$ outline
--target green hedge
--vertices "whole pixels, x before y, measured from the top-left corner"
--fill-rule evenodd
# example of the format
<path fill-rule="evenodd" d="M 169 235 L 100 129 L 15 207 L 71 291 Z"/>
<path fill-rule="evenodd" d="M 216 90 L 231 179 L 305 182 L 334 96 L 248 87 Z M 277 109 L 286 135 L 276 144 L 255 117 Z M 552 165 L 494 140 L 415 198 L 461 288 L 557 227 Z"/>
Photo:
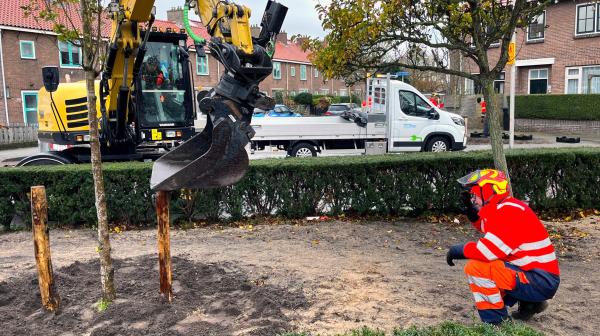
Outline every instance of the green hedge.
<path fill-rule="evenodd" d="M 458 211 L 458 190 L 456 179 L 475 169 L 492 166 L 490 152 L 454 152 L 450 153 L 422 153 L 398 155 L 342 157 L 338 158 L 278 159 L 253 161 L 245 178 L 234 186 L 203 191 L 173 193 L 171 203 L 173 220 L 210 219 L 237 219 L 252 215 L 275 215 L 287 218 L 300 218 L 312 215 L 350 213 L 361 215 L 395 215 L 414 216 L 426 213 L 444 213 Z M 534 210 L 553 209 L 594 208 L 600 203 L 600 149 L 550 149 L 530 151 L 515 151 L 507 156 L 509 163 L 516 195 L 530 202 Z M 47 189 L 50 220 L 62 224 L 94 225 L 95 219 L 93 190 L 90 169 L 88 165 L 0 169 L 0 223 L 7 225 L 16 212 L 26 220 L 30 218 L 28 196 L 29 186 L 45 185 Z M 149 183 L 152 164 L 141 163 L 105 164 L 106 189 L 110 221 L 114 222 L 153 223 L 155 216 Z"/>
<path fill-rule="evenodd" d="M 515 104 L 516 118 L 533 119 L 571 120 L 600 120 L 600 94 L 589 94 L 585 95 L 579 94 L 566 94 L 562 95 L 524 95 L 516 96 Z"/>

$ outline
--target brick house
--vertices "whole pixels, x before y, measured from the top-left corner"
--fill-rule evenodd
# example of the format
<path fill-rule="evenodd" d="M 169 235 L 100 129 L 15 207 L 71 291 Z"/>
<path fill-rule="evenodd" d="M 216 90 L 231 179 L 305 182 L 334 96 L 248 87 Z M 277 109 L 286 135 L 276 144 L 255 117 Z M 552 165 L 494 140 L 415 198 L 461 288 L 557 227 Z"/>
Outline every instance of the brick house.
<path fill-rule="evenodd" d="M 82 54 L 80 48 L 66 42 L 59 41 L 50 23 L 30 17 L 24 17 L 21 6 L 28 4 L 28 0 L 3 0 L 3 9 L 0 13 L 0 125 L 37 124 L 37 92 L 43 85 L 40 69 L 45 66 L 60 66 L 61 82 L 73 82 L 85 79 L 80 65 Z M 305 91 L 315 93 L 324 93 L 342 95 L 347 95 L 352 92 L 340 81 L 327 81 L 313 68 L 306 54 L 298 45 L 289 42 L 283 34 L 276 44 L 276 49 L 273 75 L 262 83 L 261 89 L 271 95 L 280 90 L 293 94 Z M 213 88 L 218 81 L 223 67 L 212 57 L 198 57 L 192 47 L 191 52 L 195 85 L 207 88 Z M 168 17 L 175 21 L 156 20 L 155 27 L 164 31 L 168 29 L 179 32 L 182 27 L 181 19 L 183 14 L 181 9 L 169 11 Z M 210 37 L 200 22 L 191 22 L 195 33 L 206 38 Z M 105 29 L 110 30 L 110 25 L 105 25 Z M 109 36 L 110 32 L 106 31 L 104 36 Z M 188 44 L 193 45 L 190 39 Z"/>
<path fill-rule="evenodd" d="M 548 6 L 546 10 L 524 30 L 517 30 L 516 83 L 515 94 L 579 94 L 600 93 L 600 3 L 593 1 L 577 1 L 558 1 Z M 495 88 L 500 93 L 508 94 L 510 79 L 510 69 L 507 65 L 504 73 L 495 81 Z M 465 80 L 464 86 L 466 94 L 480 94 L 480 88 L 476 87 L 471 80 Z M 494 64 L 498 60 L 499 47 L 489 49 L 490 63 Z M 472 73 L 476 73 L 474 65 L 464 64 L 466 70 L 473 69 Z"/>

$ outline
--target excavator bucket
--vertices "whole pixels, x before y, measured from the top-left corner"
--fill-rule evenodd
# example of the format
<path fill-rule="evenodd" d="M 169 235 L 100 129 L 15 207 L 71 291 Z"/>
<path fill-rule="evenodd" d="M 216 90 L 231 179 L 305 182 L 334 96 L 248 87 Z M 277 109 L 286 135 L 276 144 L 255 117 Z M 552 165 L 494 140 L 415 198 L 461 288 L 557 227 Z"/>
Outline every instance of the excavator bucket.
<path fill-rule="evenodd" d="M 249 162 L 248 155 L 245 148 L 253 135 L 253 130 L 248 122 L 243 121 L 233 116 L 231 107 L 222 100 L 214 102 L 212 110 L 207 119 L 207 125 L 203 131 L 161 157 L 154 164 L 151 179 L 151 188 L 155 191 L 170 191 L 184 188 L 189 189 L 202 189 L 226 186 L 236 183 L 245 175 Z"/>

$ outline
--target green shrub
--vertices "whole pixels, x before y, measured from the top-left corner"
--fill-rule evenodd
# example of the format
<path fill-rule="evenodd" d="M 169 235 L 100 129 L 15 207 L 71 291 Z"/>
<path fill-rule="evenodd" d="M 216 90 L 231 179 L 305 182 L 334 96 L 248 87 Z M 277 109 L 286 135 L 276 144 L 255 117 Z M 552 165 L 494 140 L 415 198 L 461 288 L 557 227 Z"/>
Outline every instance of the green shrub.
<path fill-rule="evenodd" d="M 171 209 L 173 220 L 222 219 L 226 218 L 234 220 L 253 215 L 273 215 L 289 218 L 301 218 L 312 215 L 348 213 L 358 215 L 393 215 L 414 216 L 430 213 L 438 214 L 458 211 L 459 188 L 456 179 L 476 169 L 494 166 L 489 152 L 454 152 L 450 153 L 423 153 L 377 156 L 326 157 L 302 159 L 274 159 L 253 161 L 245 177 L 237 184 L 229 187 L 206 190 L 172 193 Z M 529 203 L 536 210 L 549 209 L 568 210 L 578 208 L 594 208 L 600 204 L 600 188 L 595 188 L 600 182 L 600 149 L 545 149 L 513 151 L 507 157 L 515 194 Z M 15 213 L 29 221 L 29 203 L 27 194 L 31 185 L 46 185 L 50 220 L 60 224 L 91 225 L 95 224 L 93 186 L 89 164 L 52 167 L 10 168 L 0 169 L 0 224 L 8 224 Z M 155 216 L 149 184 L 152 164 L 140 163 L 105 164 L 105 178 L 109 216 L 111 221 L 153 225 Z"/>
<path fill-rule="evenodd" d="M 515 101 L 516 118 L 533 119 L 571 120 L 600 120 L 600 94 L 590 94 L 586 95 L 578 94 L 566 94 L 562 95 L 524 95 L 516 96 Z"/>
<path fill-rule="evenodd" d="M 275 94 L 275 100 L 276 104 L 283 104 L 284 102 L 284 96 L 283 92 L 279 91 L 276 91 Z"/>
<path fill-rule="evenodd" d="M 304 93 L 300 93 L 294 97 L 294 100 L 297 104 L 302 105 L 311 105 L 312 103 L 312 94 L 307 92 L 302 92 Z"/>

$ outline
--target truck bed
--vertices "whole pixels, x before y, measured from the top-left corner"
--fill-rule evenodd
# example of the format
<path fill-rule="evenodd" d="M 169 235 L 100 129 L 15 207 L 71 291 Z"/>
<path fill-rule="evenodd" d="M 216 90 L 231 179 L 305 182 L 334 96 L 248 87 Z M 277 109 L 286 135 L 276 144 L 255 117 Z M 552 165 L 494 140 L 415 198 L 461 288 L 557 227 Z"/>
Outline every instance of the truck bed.
<path fill-rule="evenodd" d="M 253 118 L 252 125 L 256 133 L 252 141 L 271 140 L 298 140 L 302 139 L 315 140 L 369 139 L 381 139 L 386 137 L 386 124 L 384 115 L 377 116 L 369 116 L 369 121 L 366 128 L 359 126 L 354 121 L 350 121 L 338 116 L 286 118 Z"/>

